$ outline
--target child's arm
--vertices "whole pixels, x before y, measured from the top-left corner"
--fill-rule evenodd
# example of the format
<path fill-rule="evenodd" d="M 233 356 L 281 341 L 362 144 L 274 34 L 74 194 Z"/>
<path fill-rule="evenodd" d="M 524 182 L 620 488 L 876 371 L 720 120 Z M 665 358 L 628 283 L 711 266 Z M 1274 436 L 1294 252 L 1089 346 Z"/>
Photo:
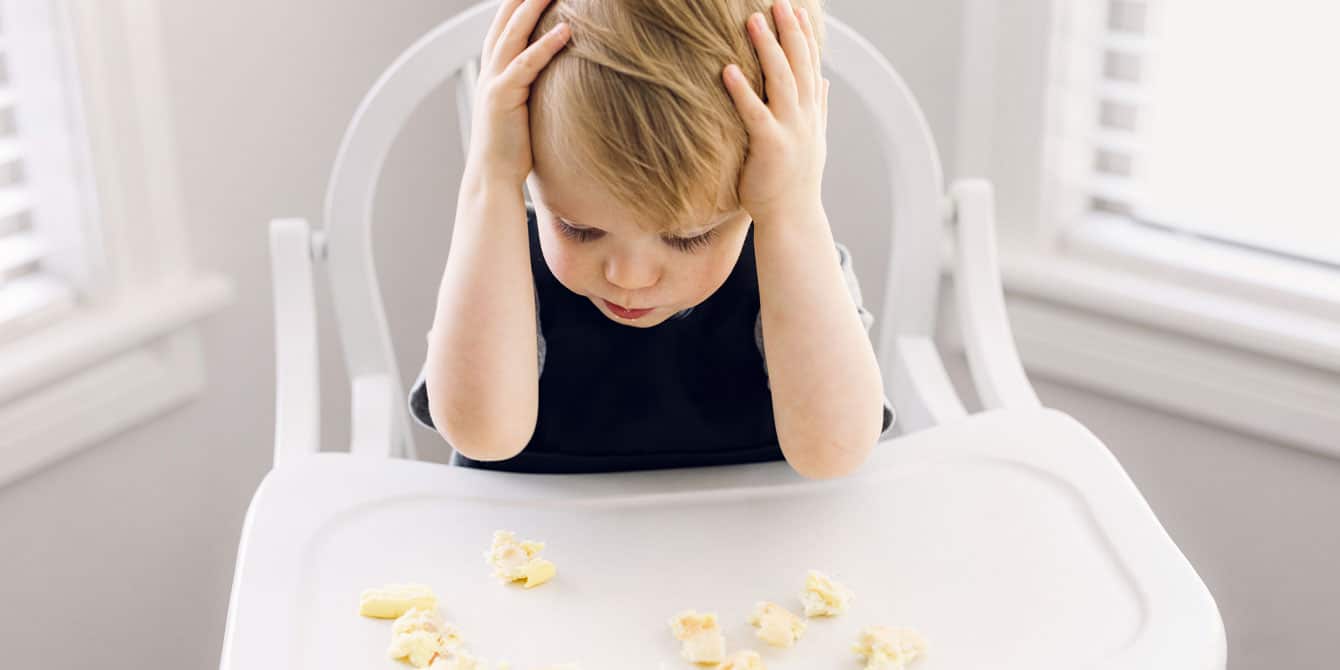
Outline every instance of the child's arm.
<path fill-rule="evenodd" d="M 747 28 L 762 65 L 768 100 L 766 104 L 736 66 L 727 66 L 723 78 L 750 133 L 749 155 L 740 173 L 740 203 L 754 218 L 762 322 L 778 438 L 787 460 L 802 475 L 819 478 L 840 476 L 854 471 L 865 459 L 878 439 L 883 419 L 882 386 L 876 357 L 846 288 L 820 193 L 825 159 L 828 83 L 821 75 L 819 47 L 807 12 L 794 10 L 788 0 L 777 0 L 772 9 L 778 35 L 774 35 L 760 13 L 752 16 Z"/>
<path fill-rule="evenodd" d="M 432 421 L 444 438 L 463 455 L 481 461 L 505 460 L 518 454 L 529 441 L 535 427 L 538 404 L 538 368 L 536 310 L 522 185 L 532 166 L 527 103 L 531 82 L 568 40 L 568 26 L 560 24 L 528 47 L 527 43 L 548 0 L 503 0 L 484 44 L 472 127 L 474 133 L 460 190 L 450 249 L 440 287 L 434 321 L 429 337 L 425 375 Z"/>
<path fill-rule="evenodd" d="M 852 254 L 842 243 L 835 243 L 841 273 L 849 296 L 858 313 L 861 323 L 868 337 L 876 318 L 865 306 L 859 279 L 853 266 Z M 882 400 L 883 407 L 880 438 L 884 437 L 892 429 L 898 417 L 886 392 Z M 766 373 L 766 345 L 763 337 L 762 316 L 761 311 L 755 318 L 754 337 L 757 350 L 763 359 L 762 363 Z M 540 341 L 540 365 L 543 370 L 545 351 L 545 341 L 541 334 Z M 426 412 L 426 404 L 420 403 L 423 408 L 422 412 Z"/>
<path fill-rule="evenodd" d="M 537 329 L 524 200 L 519 185 L 488 184 L 472 174 L 463 180 L 448 258 L 439 290 L 433 326 L 429 336 L 425 375 L 433 425 L 456 450 L 475 460 L 490 461 L 511 458 L 523 449 L 535 427 L 538 397 Z"/>
<path fill-rule="evenodd" d="M 760 290 L 762 327 L 766 343 L 766 358 L 778 436 L 787 459 L 796 470 L 807 477 L 826 478 L 849 474 L 863 463 L 879 436 L 883 420 L 882 383 L 872 346 L 845 283 L 826 216 L 821 205 L 810 209 L 778 214 L 776 220 L 756 221 L 755 246 Z"/>

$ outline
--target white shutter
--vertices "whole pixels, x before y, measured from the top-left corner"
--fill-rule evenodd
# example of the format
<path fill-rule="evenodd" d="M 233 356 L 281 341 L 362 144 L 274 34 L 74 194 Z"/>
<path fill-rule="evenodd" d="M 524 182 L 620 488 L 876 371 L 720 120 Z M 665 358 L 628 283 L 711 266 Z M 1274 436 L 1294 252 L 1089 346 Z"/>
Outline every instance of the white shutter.
<path fill-rule="evenodd" d="M 1128 216 L 1139 206 L 1140 191 L 1138 165 L 1142 154 L 1148 150 L 1143 117 L 1149 105 L 1150 60 L 1157 50 L 1156 17 L 1159 0 L 1079 0 L 1057 4 L 1060 36 L 1054 62 L 1055 117 L 1053 123 L 1054 178 L 1061 196 L 1057 202 L 1062 220 L 1071 222 L 1099 211 Z"/>
<path fill-rule="evenodd" d="M 87 273 L 86 232 L 91 201 L 77 111 L 77 92 L 73 89 L 72 62 L 63 33 L 58 4 L 49 0 L 0 0 L 0 341 L 30 331 L 33 326 L 70 309 L 76 302 L 77 288 Z"/>

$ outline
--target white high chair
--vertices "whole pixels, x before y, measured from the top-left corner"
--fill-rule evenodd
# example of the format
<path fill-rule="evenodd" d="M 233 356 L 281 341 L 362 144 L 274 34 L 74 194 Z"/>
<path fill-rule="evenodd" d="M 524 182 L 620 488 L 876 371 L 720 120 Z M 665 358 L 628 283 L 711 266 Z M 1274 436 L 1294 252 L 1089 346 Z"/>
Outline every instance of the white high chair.
<path fill-rule="evenodd" d="M 931 645 L 915 670 L 1133 668 L 1223 669 L 1226 663 L 1225 635 L 1213 598 L 1112 455 L 1088 430 L 1061 413 L 1041 407 L 1020 366 L 1006 319 L 994 250 L 992 190 L 983 181 L 959 181 L 945 195 L 937 151 L 917 103 L 893 68 L 871 45 L 838 20 L 828 19 L 827 67 L 877 113 L 881 144 L 890 159 L 894 217 L 879 360 L 905 435 L 882 443 L 860 474 L 837 482 L 805 482 L 784 463 L 606 475 L 518 475 L 415 462 L 403 383 L 397 372 L 370 249 L 370 215 L 380 169 L 395 136 L 419 101 L 451 78 L 467 123 L 479 51 L 495 3 L 488 2 L 442 24 L 407 50 L 374 85 L 354 116 L 336 161 L 320 230 L 296 219 L 272 223 L 278 365 L 275 464 L 252 500 L 242 535 L 221 662 L 223 670 L 404 668 L 384 655 L 391 626 L 355 614 L 360 589 L 390 582 L 427 582 L 442 596 L 444 614 L 461 628 L 473 652 L 523 670 L 576 660 L 587 670 L 686 668 L 665 621 L 684 608 L 719 612 L 731 649 L 758 648 L 772 670 L 859 667 L 850 647 L 860 628 L 875 624 L 920 629 Z M 352 385 L 352 442 L 349 453 L 320 453 L 313 264 L 327 266 Z M 755 639 L 744 619 L 757 600 L 773 600 L 791 608 L 810 567 L 830 573 L 858 593 L 851 611 L 841 618 L 815 621 L 794 650 L 771 650 Z M 932 339 L 944 222 L 955 230 L 957 305 L 975 385 L 987 411 L 969 416 L 952 389 Z M 560 575 L 533 592 L 500 586 L 480 558 L 496 528 L 547 541 Z"/>

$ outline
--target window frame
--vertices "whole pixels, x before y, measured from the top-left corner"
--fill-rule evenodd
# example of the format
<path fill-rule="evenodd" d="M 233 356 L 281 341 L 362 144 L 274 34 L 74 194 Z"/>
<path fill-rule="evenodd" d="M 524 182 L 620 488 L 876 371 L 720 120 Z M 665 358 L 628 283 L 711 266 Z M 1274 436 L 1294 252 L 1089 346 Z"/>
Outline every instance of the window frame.
<path fill-rule="evenodd" d="M 162 55 L 156 5 L 128 0 L 82 1 L 53 0 L 69 19 L 70 38 L 79 81 L 98 208 L 97 237 L 106 266 L 93 297 L 60 318 L 0 346 L 0 487 L 189 401 L 202 391 L 205 381 L 197 323 L 232 300 L 233 284 L 223 276 L 197 270 L 190 256 Z"/>
<path fill-rule="evenodd" d="M 1003 277 L 1021 354 L 1030 370 L 1050 378 L 1340 457 L 1340 341 L 1340 273 L 1317 264 L 1142 225 L 1112 226 L 1112 218 L 1089 214 L 1061 178 L 1069 166 L 1093 159 L 1056 140 L 1067 103 L 1054 86 L 1058 71 L 1073 55 L 1067 22 L 1094 22 L 1107 3 L 1100 0 L 1022 0 L 1004 7 L 989 0 L 965 0 L 964 48 L 958 95 L 956 173 L 963 177 L 987 177 L 996 187 Z M 1124 332 L 1126 340 L 1096 337 L 1105 332 Z M 1159 365 L 1130 365 L 1137 359 Z"/>
<path fill-rule="evenodd" d="M 20 270 L 17 277 L 10 277 L 0 295 L 8 303 L 0 308 L 0 343 L 13 339 L 74 310 L 79 290 L 100 284 L 91 280 L 99 263 L 87 250 L 91 233 L 89 224 L 96 210 L 82 130 L 82 114 L 75 85 L 73 55 L 61 39 L 68 34 L 68 17 L 61 6 L 0 0 L 0 19 L 4 24 L 0 37 L 7 73 L 5 106 L 19 132 L 10 143 L 14 150 L 5 168 L 13 171 L 19 165 L 24 178 L 15 186 L 9 188 L 6 216 L 27 215 L 27 227 L 0 233 L 13 255 L 10 259 Z M 35 259 L 46 270 L 32 268 Z"/>

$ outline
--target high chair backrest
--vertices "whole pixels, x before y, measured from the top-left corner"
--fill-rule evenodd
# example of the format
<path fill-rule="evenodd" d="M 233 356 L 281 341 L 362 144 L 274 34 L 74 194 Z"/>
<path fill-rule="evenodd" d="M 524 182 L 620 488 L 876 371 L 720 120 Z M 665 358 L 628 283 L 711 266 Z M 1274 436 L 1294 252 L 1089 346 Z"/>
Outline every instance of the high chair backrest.
<path fill-rule="evenodd" d="M 336 315 L 354 394 L 354 440 L 389 441 L 395 454 L 414 453 L 403 380 L 398 371 L 373 260 L 372 214 L 379 176 L 392 144 L 414 110 L 432 91 L 450 80 L 456 86 L 463 149 L 467 144 L 480 47 L 498 3 L 491 1 L 473 7 L 437 27 L 415 43 L 388 68 L 362 101 L 342 141 L 329 184 L 324 211 L 324 248 Z M 830 77 L 846 82 L 873 113 L 881 149 L 888 161 L 887 185 L 892 201 L 892 229 L 877 349 L 886 387 L 905 426 L 926 423 L 925 402 L 908 383 L 943 378 L 938 355 L 927 349 L 933 330 L 942 256 L 942 226 L 945 219 L 945 193 L 938 151 L 921 110 L 906 84 L 877 49 L 845 24 L 829 16 L 824 63 Z"/>

